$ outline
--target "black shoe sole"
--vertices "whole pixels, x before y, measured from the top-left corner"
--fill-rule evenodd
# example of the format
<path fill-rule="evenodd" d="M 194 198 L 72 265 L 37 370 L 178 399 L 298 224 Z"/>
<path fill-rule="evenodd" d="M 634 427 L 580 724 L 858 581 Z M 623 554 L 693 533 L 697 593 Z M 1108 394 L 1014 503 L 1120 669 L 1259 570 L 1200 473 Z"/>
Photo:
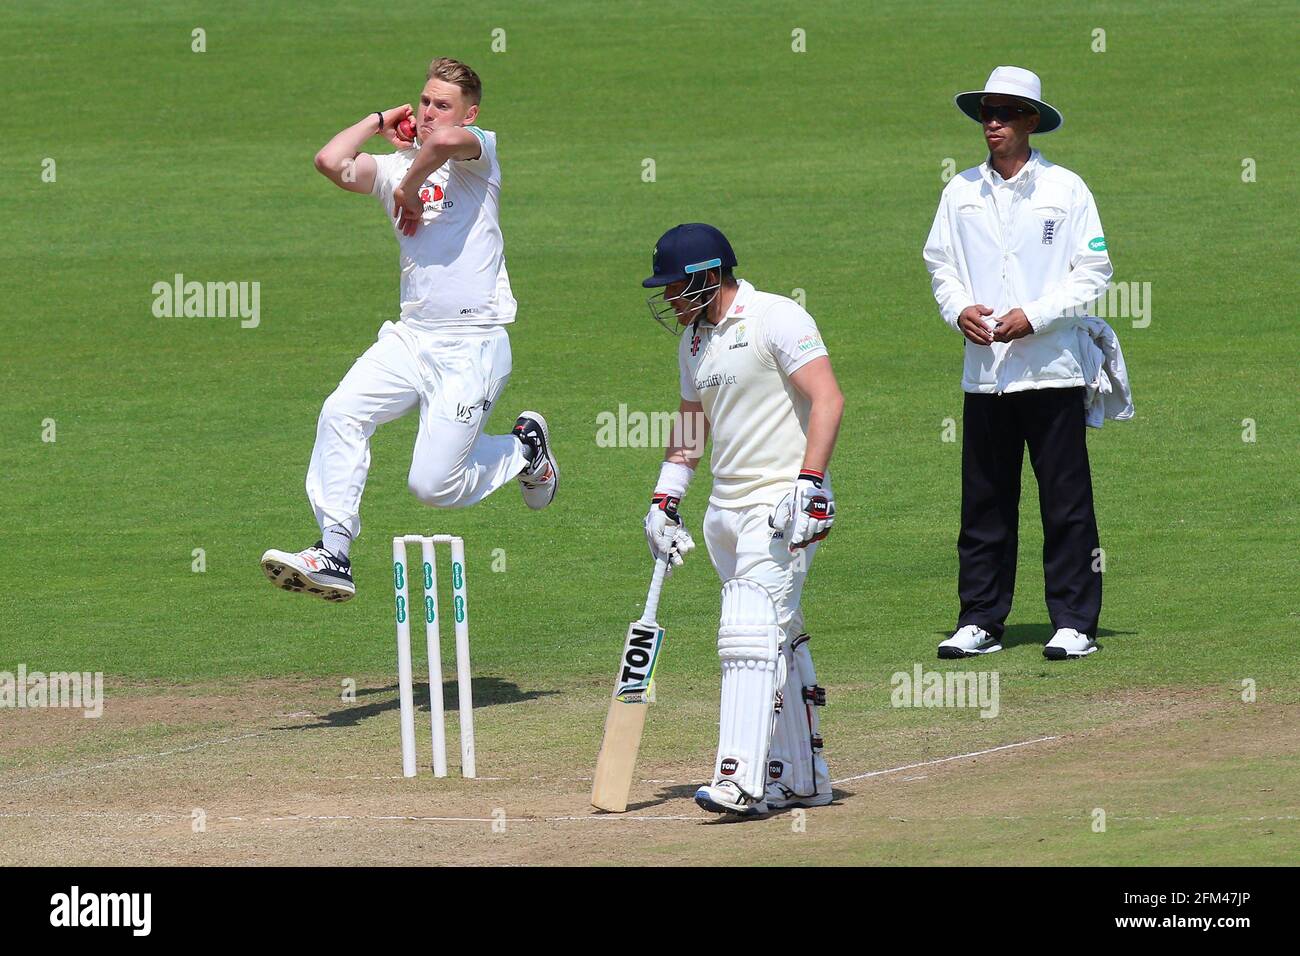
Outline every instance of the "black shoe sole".
<path fill-rule="evenodd" d="M 350 600 L 355 594 L 355 590 L 348 591 L 341 588 L 315 582 L 299 573 L 297 570 L 279 562 L 269 561 L 262 565 L 265 574 L 272 584 L 284 590 L 296 593 L 307 593 L 331 602 L 340 603 Z"/>
<path fill-rule="evenodd" d="M 1044 647 L 1043 655 L 1046 659 L 1053 660 L 1081 659 L 1094 653 L 1101 648 L 1098 644 L 1096 649 L 1086 654 L 1070 654 L 1062 648 Z"/>
<path fill-rule="evenodd" d="M 757 817 L 765 814 L 750 810 L 742 811 L 716 803 L 708 798 L 696 795 L 694 799 L 700 808 L 708 812 L 744 818 Z"/>
<path fill-rule="evenodd" d="M 965 659 L 967 658 L 983 656 L 987 653 L 995 653 L 998 651 L 966 651 L 959 648 L 948 646 L 950 647 L 939 647 L 937 653 L 938 659 L 945 660 Z"/>

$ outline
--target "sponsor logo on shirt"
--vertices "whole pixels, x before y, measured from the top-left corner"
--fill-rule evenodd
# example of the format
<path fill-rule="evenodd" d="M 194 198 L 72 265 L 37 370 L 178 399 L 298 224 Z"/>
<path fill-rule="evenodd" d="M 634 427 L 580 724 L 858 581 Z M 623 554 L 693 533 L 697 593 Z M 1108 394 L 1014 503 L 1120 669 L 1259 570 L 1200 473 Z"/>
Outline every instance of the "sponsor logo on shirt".
<path fill-rule="evenodd" d="M 426 182 L 419 194 L 422 201 L 430 208 L 437 211 L 449 209 L 454 205 L 453 201 L 445 198 L 445 192 L 441 186 L 434 183 Z"/>
<path fill-rule="evenodd" d="M 729 350 L 747 347 L 749 343 L 744 339 L 745 331 L 745 327 L 743 323 L 737 326 L 735 333 L 736 339 L 735 343 L 729 346 Z"/>
<path fill-rule="evenodd" d="M 737 380 L 735 375 L 724 375 L 721 373 L 715 373 L 702 379 L 697 379 L 695 383 L 696 390 L 699 391 L 710 388 L 720 387 L 726 385 L 734 384 Z"/>
<path fill-rule="evenodd" d="M 800 352 L 805 352 L 817 348 L 823 347 L 823 342 L 819 334 L 806 334 L 797 340 L 797 347 Z"/>
<path fill-rule="evenodd" d="M 1099 236 L 1089 241 L 1088 246 L 1091 251 L 1107 251 L 1106 238 Z"/>

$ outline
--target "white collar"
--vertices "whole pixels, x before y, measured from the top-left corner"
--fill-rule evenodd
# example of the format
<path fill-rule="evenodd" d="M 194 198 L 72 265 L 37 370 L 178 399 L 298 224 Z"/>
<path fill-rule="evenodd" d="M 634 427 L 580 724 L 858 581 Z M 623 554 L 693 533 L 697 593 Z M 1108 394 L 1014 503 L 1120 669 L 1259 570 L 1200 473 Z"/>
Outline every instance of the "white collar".
<path fill-rule="evenodd" d="M 981 173 L 990 186 L 1006 185 L 1014 187 L 1035 175 L 1038 165 L 1038 161 L 1041 155 L 1038 150 L 1031 147 L 1029 158 L 1017 173 L 1008 179 L 1003 179 L 992 165 L 990 156 L 981 165 Z"/>
<path fill-rule="evenodd" d="M 736 293 L 726 314 L 720 318 L 715 327 L 719 326 L 730 319 L 736 317 L 744 317 L 754 293 L 754 286 L 745 280 L 739 279 Z"/>

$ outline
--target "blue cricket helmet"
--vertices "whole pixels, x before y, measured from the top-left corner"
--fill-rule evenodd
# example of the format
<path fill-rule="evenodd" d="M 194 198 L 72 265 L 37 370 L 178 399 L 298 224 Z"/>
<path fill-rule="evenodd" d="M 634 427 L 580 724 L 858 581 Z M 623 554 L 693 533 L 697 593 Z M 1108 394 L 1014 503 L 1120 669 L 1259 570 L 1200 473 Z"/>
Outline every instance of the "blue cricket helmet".
<path fill-rule="evenodd" d="M 685 281 L 693 275 L 711 269 L 735 267 L 738 263 L 728 239 L 716 227 L 702 223 L 687 223 L 678 225 L 664 233 L 657 242 L 653 255 L 653 275 L 642 282 L 645 288 L 662 287 L 674 282 Z"/>

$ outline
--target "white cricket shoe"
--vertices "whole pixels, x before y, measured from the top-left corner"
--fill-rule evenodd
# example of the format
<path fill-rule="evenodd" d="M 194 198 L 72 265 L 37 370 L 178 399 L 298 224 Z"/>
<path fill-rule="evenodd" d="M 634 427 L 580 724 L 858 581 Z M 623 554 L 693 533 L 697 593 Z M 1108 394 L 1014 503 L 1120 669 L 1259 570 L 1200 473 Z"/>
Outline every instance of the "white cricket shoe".
<path fill-rule="evenodd" d="M 1100 645 L 1086 635 L 1072 628 L 1060 628 L 1044 648 L 1044 657 L 1053 660 L 1061 660 L 1086 656 L 1095 652 L 1100 649 Z"/>
<path fill-rule="evenodd" d="M 828 805 L 834 801 L 833 793 L 829 791 L 815 793 L 809 796 L 801 796 L 782 784 L 771 782 L 766 786 L 764 803 L 770 812 L 796 808 L 808 808 Z"/>
<path fill-rule="evenodd" d="M 355 587 L 348 559 L 334 554 L 324 548 L 319 540 L 315 545 L 297 553 L 291 553 L 273 549 L 266 551 L 261 560 L 262 569 L 271 583 L 285 590 L 311 594 L 332 602 L 345 602 L 355 596 Z"/>
<path fill-rule="evenodd" d="M 733 781 L 725 780 L 720 782 L 701 786 L 695 794 L 695 801 L 704 810 L 716 813 L 729 813 L 741 816 L 760 816 L 768 812 L 765 800 L 755 800 L 743 792 Z"/>
<path fill-rule="evenodd" d="M 1002 647 L 999 639 L 993 637 L 984 629 L 975 625 L 966 625 L 961 627 L 949 638 L 938 644 L 938 659 L 957 659 L 1000 651 Z"/>
<path fill-rule="evenodd" d="M 525 503 L 532 509 L 539 510 L 548 506 L 554 499 L 558 486 L 559 470 L 550 442 L 547 422 L 538 412 L 525 411 L 520 414 L 512 431 L 517 438 L 533 450 L 532 460 L 517 477 L 520 484 Z"/>

